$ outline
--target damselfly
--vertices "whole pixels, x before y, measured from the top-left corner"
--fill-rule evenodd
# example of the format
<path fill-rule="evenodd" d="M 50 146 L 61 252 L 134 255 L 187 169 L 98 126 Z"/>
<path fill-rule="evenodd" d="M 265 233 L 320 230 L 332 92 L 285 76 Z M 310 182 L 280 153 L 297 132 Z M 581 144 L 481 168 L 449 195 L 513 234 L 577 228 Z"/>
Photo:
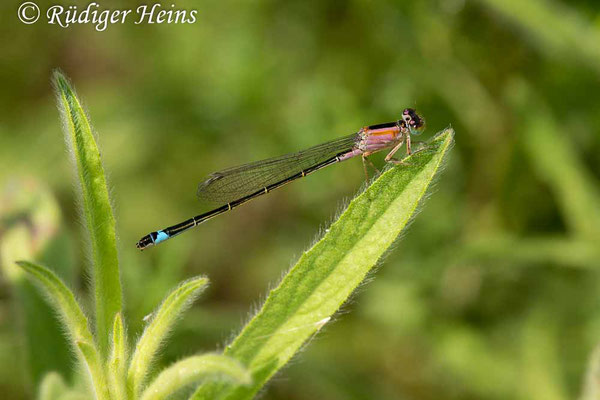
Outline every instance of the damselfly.
<path fill-rule="evenodd" d="M 368 156 L 383 149 L 392 148 L 384 159 L 388 162 L 397 163 L 401 162 L 392 157 L 405 143 L 407 154 L 411 154 L 411 135 L 418 135 L 424 130 L 425 120 L 414 109 L 408 108 L 403 111 L 400 121 L 368 126 L 351 135 L 318 145 L 302 151 L 226 169 L 212 174 L 198 187 L 198 195 L 201 199 L 224 204 L 217 208 L 189 219 L 180 223 L 151 233 L 140 239 L 136 245 L 141 250 L 160 243 L 192 228 L 214 217 L 230 210 L 246 202 L 325 167 L 361 155 L 366 174 L 366 164 Z"/>

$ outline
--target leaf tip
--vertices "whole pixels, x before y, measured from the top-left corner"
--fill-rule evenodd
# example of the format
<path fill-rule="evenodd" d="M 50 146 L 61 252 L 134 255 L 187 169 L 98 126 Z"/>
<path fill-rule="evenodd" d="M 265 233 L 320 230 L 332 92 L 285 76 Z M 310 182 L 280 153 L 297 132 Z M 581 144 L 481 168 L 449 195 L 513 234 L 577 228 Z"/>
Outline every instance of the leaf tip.
<path fill-rule="evenodd" d="M 435 135 L 432 141 L 441 140 L 453 140 L 455 133 L 455 132 L 451 125 L 450 125 Z"/>
<path fill-rule="evenodd" d="M 68 80 L 64 74 L 59 68 L 53 70 L 52 75 L 52 81 L 53 85 L 57 92 L 66 92 L 69 88 L 70 86 Z"/>
<path fill-rule="evenodd" d="M 209 284 L 209 280 L 207 277 L 201 276 L 200 277 L 192 278 L 190 281 L 191 285 L 198 288 L 202 288 L 208 285 Z"/>
<path fill-rule="evenodd" d="M 29 261 L 23 260 L 18 260 L 14 262 L 16 263 L 15 264 L 21 268 L 26 271 L 29 271 L 33 266 Z"/>
<path fill-rule="evenodd" d="M 113 331 L 116 335 L 120 335 L 123 330 L 123 323 L 121 311 L 120 311 L 116 313 L 115 314 L 113 325 Z"/>

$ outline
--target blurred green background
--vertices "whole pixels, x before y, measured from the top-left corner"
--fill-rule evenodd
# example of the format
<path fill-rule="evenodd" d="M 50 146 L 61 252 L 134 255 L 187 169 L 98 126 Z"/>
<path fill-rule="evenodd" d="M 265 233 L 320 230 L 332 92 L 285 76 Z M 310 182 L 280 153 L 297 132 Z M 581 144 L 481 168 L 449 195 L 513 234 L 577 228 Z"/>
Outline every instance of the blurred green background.
<path fill-rule="evenodd" d="M 598 398 L 594 385 L 585 385 L 591 354 L 600 337 L 600 4 L 595 1 L 504 0 L 354 1 L 176 1 L 176 7 L 199 10 L 195 25 L 112 25 L 100 33 L 90 25 L 62 28 L 42 22 L 26 26 L 16 18 L 20 2 L 9 0 L 0 4 L 0 261 L 0 392 L 5 399 L 34 398 L 40 377 L 51 369 L 70 375 L 72 358 L 50 311 L 39 313 L 41 299 L 13 267 L 14 258 L 30 257 L 46 263 L 68 281 L 90 307 L 88 261 L 72 169 L 50 83 L 51 71 L 60 67 L 72 80 L 88 110 L 97 135 L 109 181 L 120 240 L 120 257 L 130 340 L 140 335 L 143 321 L 172 286 L 191 275 L 207 274 L 212 286 L 184 318 L 163 353 L 162 364 L 194 353 L 221 349 L 258 307 L 266 294 L 365 181 L 360 161 L 353 160 L 323 171 L 240 208 L 157 248 L 140 254 L 133 245 L 143 234 L 207 210 L 195 197 L 196 184 L 209 173 L 233 165 L 300 149 L 353 132 L 364 125 L 397 120 L 403 107 L 416 107 L 428 120 L 424 140 L 450 124 L 456 129 L 456 143 L 445 171 L 415 221 L 369 282 L 265 390 L 263 399 L 546 399 Z M 136 8 L 138 2 L 99 2 L 113 9 Z M 55 3 L 39 0 L 42 11 Z M 84 7 L 88 2 L 59 3 Z M 372 159 L 381 167 L 383 154 Z"/>

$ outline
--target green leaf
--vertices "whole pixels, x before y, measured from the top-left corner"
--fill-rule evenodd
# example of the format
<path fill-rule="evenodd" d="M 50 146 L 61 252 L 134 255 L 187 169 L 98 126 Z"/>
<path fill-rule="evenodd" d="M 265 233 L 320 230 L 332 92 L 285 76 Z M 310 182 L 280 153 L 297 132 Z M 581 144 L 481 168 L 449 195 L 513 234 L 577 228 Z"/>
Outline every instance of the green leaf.
<path fill-rule="evenodd" d="M 26 357 L 27 368 L 31 375 L 31 382 L 37 386 L 50 370 L 67 377 L 72 369 L 72 358 L 59 321 L 40 291 L 26 277 L 26 272 L 15 264 L 15 260 L 30 259 L 41 261 L 47 265 L 53 265 L 57 275 L 67 282 L 72 275 L 72 264 L 64 254 L 68 254 L 66 237 L 60 228 L 62 221 L 58 203 L 50 191 L 41 184 L 31 179 L 10 179 L 6 187 L 0 189 L 0 268 L 6 280 L 10 282 L 14 288 L 13 294 L 21 312 L 19 328 L 23 338 L 23 352 Z M 58 351 L 47 351 L 50 347 Z"/>
<path fill-rule="evenodd" d="M 115 316 L 111 346 L 111 351 L 108 363 L 108 378 L 113 399 L 126 399 L 127 394 L 126 389 L 126 384 L 125 380 L 128 354 L 126 337 L 121 315 L 121 313 L 117 313 Z"/>
<path fill-rule="evenodd" d="M 567 393 L 563 372 L 561 368 L 561 356 L 560 351 L 563 334 L 558 331 L 556 313 L 542 306 L 532 309 L 522 328 L 521 334 L 522 338 L 521 365 L 519 377 L 520 383 L 521 398 L 530 399 L 559 400 L 565 400 L 571 397 Z"/>
<path fill-rule="evenodd" d="M 40 400 L 57 400 L 61 398 L 68 390 L 66 385 L 60 374 L 54 372 L 50 372 L 43 377 L 40 384 L 38 398 Z"/>
<path fill-rule="evenodd" d="M 253 384 L 246 387 L 237 385 L 217 383 L 208 383 L 202 386 L 196 395 L 196 399 L 213 399 L 217 398 L 240 399 L 251 398 L 298 350 L 305 341 L 319 330 L 348 298 L 391 245 L 413 216 L 453 142 L 453 130 L 449 128 L 439 134 L 430 142 L 425 150 L 405 159 L 407 164 L 390 169 L 381 175 L 365 192 L 356 197 L 323 238 L 304 254 L 276 289 L 272 290 L 261 310 L 244 328 L 237 338 L 226 349 L 225 354 L 238 360 L 252 372 Z"/>
<path fill-rule="evenodd" d="M 97 350 L 92 342 L 81 341 L 77 341 L 76 346 L 83 355 L 86 361 L 85 365 L 88 367 L 88 371 L 92 380 L 96 400 L 109 400 L 111 399 L 104 370 Z"/>
<path fill-rule="evenodd" d="M 42 287 L 50 301 L 62 317 L 63 325 L 68 333 L 74 348 L 81 350 L 77 353 L 84 365 L 89 369 L 91 378 L 98 395 L 97 399 L 102 399 L 109 398 L 102 394 L 106 391 L 106 381 L 104 377 L 104 373 L 99 359 L 97 350 L 94 345 L 93 337 L 88 327 L 88 321 L 75 299 L 74 295 L 58 277 L 53 272 L 46 268 L 27 261 L 18 261 L 17 264 L 25 270 L 34 281 Z"/>
<path fill-rule="evenodd" d="M 244 385 L 250 384 L 251 380 L 249 372 L 237 361 L 229 357 L 217 354 L 206 354 L 199 356 L 194 356 L 187 358 L 175 363 L 161 372 L 158 376 L 149 386 L 144 392 L 141 397 L 142 400 L 161 400 L 194 383 L 197 383 L 203 380 L 216 380 L 225 379 L 233 381 L 237 384 Z"/>
<path fill-rule="evenodd" d="M 580 400 L 596 400 L 600 398 L 600 346 L 596 345 L 590 356 L 588 363 L 583 386 L 582 391 L 582 395 L 580 396 Z"/>
<path fill-rule="evenodd" d="M 55 372 L 48 373 L 41 379 L 37 399 L 42 400 L 89 400 L 89 393 L 85 393 L 81 391 L 81 388 L 77 389 L 67 386 L 61 375 Z"/>
<path fill-rule="evenodd" d="M 523 133 L 519 137 L 537 175 L 548 184 L 556 198 L 568 227 L 579 237 L 595 242 L 600 235 L 600 193 L 597 180 L 578 155 L 575 145 L 568 137 L 568 129 L 560 121 L 555 119 L 555 115 L 527 82 L 523 80 L 516 80 L 511 84 L 509 100 L 516 110 L 521 110 L 521 125 Z"/>
<path fill-rule="evenodd" d="M 534 236 L 520 237 L 505 233 L 500 233 L 495 235 L 488 235 L 470 240 L 464 246 L 464 250 L 461 255 L 461 262 L 465 263 L 482 261 L 494 263 L 510 263 L 514 267 L 521 265 L 529 267 L 533 264 L 554 264 L 577 268 L 596 269 L 600 258 L 600 248 L 591 240 L 572 238 L 567 238 L 559 236 L 546 236 L 538 237 Z"/>
<path fill-rule="evenodd" d="M 187 309 L 208 283 L 208 279 L 203 277 L 197 277 L 184 282 L 169 294 L 153 315 L 153 318 L 147 326 L 135 349 L 128 372 L 127 381 L 127 385 L 130 397 L 137 398 L 143 386 L 152 362 L 161 344 L 164 340 L 181 314 Z"/>
<path fill-rule="evenodd" d="M 48 296 L 52 304 L 61 315 L 63 323 L 73 342 L 82 341 L 93 342 L 92 335 L 88 327 L 88 321 L 76 300 L 73 294 L 61 280 L 50 270 L 42 266 L 26 261 L 18 261 L 17 264 L 26 271 L 35 283 L 39 284 Z"/>
<path fill-rule="evenodd" d="M 502 16 L 509 20 L 529 38 L 533 39 L 540 45 L 533 47 L 545 52 L 548 56 L 557 58 L 562 63 L 577 61 L 583 61 L 596 70 L 597 74 L 600 70 L 600 49 L 597 44 L 600 39 L 600 35 L 593 22 L 585 15 L 579 13 L 567 3 L 545 0 L 531 0 L 527 1 L 511 0 L 479 0 Z"/>
<path fill-rule="evenodd" d="M 85 113 L 75 93 L 64 76 L 59 72 L 55 72 L 54 81 L 65 132 L 76 167 L 81 188 L 83 210 L 90 238 L 94 264 L 92 273 L 95 289 L 96 319 L 96 334 L 100 351 L 103 357 L 108 353 L 110 327 L 114 319 L 115 314 L 121 310 L 121 288 L 116 245 L 115 222 L 109 200 L 108 191 L 99 153 L 92 130 Z"/>

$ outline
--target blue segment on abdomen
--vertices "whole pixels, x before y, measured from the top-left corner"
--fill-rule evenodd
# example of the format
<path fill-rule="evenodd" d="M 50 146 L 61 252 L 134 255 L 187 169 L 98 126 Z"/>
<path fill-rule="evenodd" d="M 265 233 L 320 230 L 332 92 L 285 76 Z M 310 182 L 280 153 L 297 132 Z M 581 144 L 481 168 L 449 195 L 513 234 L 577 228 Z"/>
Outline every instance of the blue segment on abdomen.
<path fill-rule="evenodd" d="M 157 231 L 157 236 L 155 240 L 154 239 L 155 244 L 157 244 L 169 238 L 169 235 L 163 231 Z"/>

